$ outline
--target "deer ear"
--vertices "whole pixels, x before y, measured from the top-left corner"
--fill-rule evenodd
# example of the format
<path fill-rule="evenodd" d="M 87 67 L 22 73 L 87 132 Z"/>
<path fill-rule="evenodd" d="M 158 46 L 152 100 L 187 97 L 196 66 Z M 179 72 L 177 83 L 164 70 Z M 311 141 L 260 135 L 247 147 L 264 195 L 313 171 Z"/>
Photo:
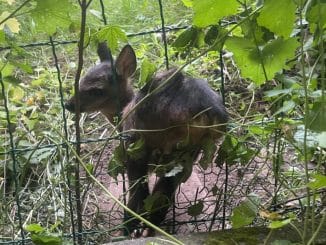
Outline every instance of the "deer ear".
<path fill-rule="evenodd" d="M 106 43 L 107 42 L 100 42 L 98 45 L 97 52 L 101 62 L 107 61 L 111 61 L 112 60 L 112 56 L 111 52 Z"/>
<path fill-rule="evenodd" d="M 135 53 L 133 49 L 130 45 L 126 45 L 122 50 L 119 55 L 117 59 L 115 64 L 118 75 L 120 75 L 126 78 L 130 77 L 135 71 L 137 66 L 136 57 Z"/>

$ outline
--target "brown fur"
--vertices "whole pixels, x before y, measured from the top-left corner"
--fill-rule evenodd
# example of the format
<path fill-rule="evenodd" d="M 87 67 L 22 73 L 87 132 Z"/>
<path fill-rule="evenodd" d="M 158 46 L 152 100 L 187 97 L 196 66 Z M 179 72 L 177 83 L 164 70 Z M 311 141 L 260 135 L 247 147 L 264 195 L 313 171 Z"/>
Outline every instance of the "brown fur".
<path fill-rule="evenodd" d="M 121 112 L 123 117 L 122 131 L 130 136 L 127 146 L 141 138 L 146 142 L 144 148 L 145 154 L 141 159 L 133 160 L 129 158 L 126 165 L 130 188 L 128 207 L 139 213 L 143 212 L 144 200 L 150 195 L 147 182 L 138 180 L 145 177 L 149 169 L 148 165 L 160 159 L 170 159 L 174 153 L 180 151 L 179 146 L 181 142 L 186 146 L 182 149 L 194 160 L 200 151 L 202 141 L 208 137 L 215 139 L 219 138 L 225 130 L 225 124 L 227 120 L 227 114 L 219 96 L 209 87 L 205 80 L 188 77 L 174 69 L 159 73 L 139 91 L 135 94 L 130 83 L 130 79 L 136 68 L 136 59 L 133 49 L 128 45 L 123 48 L 112 69 L 110 49 L 102 42 L 98 48 L 98 53 L 102 63 L 90 69 L 80 82 L 80 112 L 101 111 L 112 123 L 114 116 Z M 174 195 L 175 190 L 181 181 L 185 180 L 185 173 L 181 173 L 171 177 L 162 176 L 154 187 L 152 195 L 158 193 L 166 196 L 166 201 L 156 204 L 156 210 L 149 214 L 150 221 L 157 225 L 163 220 Z M 74 96 L 66 103 L 66 108 L 71 111 L 75 111 Z M 137 225 L 136 221 L 129 223 L 128 228 L 133 230 Z M 141 100 L 150 93 L 150 95 L 145 101 Z M 167 79 L 171 80 L 163 85 Z M 141 101 L 140 105 L 134 107 Z M 162 86 L 157 92 L 156 89 Z"/>

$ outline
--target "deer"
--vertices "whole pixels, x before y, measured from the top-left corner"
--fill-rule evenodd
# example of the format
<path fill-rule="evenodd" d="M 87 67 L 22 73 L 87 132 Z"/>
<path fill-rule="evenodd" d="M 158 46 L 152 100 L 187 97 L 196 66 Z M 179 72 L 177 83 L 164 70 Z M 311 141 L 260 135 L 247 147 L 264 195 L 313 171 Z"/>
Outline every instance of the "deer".
<path fill-rule="evenodd" d="M 228 115 L 221 98 L 209 85 L 206 80 L 189 76 L 176 68 L 172 68 L 165 71 L 158 72 L 138 91 L 134 90 L 132 82 L 137 66 L 136 56 L 132 47 L 128 44 L 124 46 L 114 62 L 110 49 L 105 42 L 100 42 L 97 48 L 100 63 L 91 68 L 79 81 L 80 112 L 91 112 L 100 111 L 113 125 L 116 121 L 116 116 L 121 115 L 120 133 L 126 133 L 125 148 L 141 139 L 143 143 L 141 156 L 137 158 L 128 157 L 124 163 L 129 185 L 128 208 L 145 217 L 152 223 L 158 226 L 163 222 L 170 206 L 173 202 L 177 187 L 190 176 L 193 163 L 201 152 L 202 142 L 209 137 L 215 142 L 225 134 Z M 168 166 L 166 172 L 161 173 L 151 192 L 146 177 L 151 170 L 155 169 L 155 164 L 162 166 Z M 134 219 L 130 221 L 128 214 L 125 218 L 127 231 L 136 236 L 141 236 L 145 230 L 140 227 L 140 221 Z M 145 211 L 144 200 L 150 196 L 160 196 L 154 204 L 150 212 Z M 76 109 L 75 94 L 65 104 L 66 109 L 73 113 Z M 166 174 L 178 165 L 180 169 L 173 174 Z M 172 161 L 175 156 L 181 160 L 177 163 L 178 159 Z M 154 230 L 146 234 L 155 234 Z"/>

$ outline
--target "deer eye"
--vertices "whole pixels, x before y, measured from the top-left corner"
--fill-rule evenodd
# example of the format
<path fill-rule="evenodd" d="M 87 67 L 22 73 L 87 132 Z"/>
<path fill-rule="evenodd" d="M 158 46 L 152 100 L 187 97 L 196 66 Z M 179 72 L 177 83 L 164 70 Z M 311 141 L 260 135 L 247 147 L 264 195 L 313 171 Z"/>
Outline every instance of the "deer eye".
<path fill-rule="evenodd" d="M 100 89 L 92 89 L 88 91 L 91 96 L 103 96 L 104 94 L 104 90 Z"/>

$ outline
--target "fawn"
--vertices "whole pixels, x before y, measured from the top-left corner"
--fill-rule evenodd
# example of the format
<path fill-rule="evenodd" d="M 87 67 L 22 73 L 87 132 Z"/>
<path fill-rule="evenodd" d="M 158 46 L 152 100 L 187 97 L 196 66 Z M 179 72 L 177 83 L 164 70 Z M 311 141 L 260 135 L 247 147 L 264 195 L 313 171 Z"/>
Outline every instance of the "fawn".
<path fill-rule="evenodd" d="M 154 168 L 155 164 L 170 165 L 166 169 L 170 170 L 178 164 L 182 168 L 174 174 L 161 173 L 159 179 L 153 188 L 152 195 L 159 195 L 165 198 L 160 198 L 153 205 L 152 211 L 146 216 L 153 224 L 158 225 L 163 221 L 171 203 L 174 199 L 175 191 L 179 184 L 187 179 L 190 175 L 193 162 L 201 151 L 201 143 L 208 137 L 214 140 L 218 139 L 225 131 L 228 116 L 220 97 L 215 93 L 205 80 L 189 77 L 174 68 L 157 74 L 138 92 L 134 92 L 131 83 L 131 78 L 137 68 L 135 52 L 129 44 L 124 47 L 113 64 L 111 52 L 105 43 L 100 43 L 97 50 L 101 63 L 90 69 L 80 81 L 79 91 L 80 97 L 80 112 L 88 112 L 99 111 L 103 113 L 112 124 L 116 115 L 121 114 L 123 120 L 120 131 L 127 132 L 126 148 L 139 139 L 143 140 L 142 154 L 139 158 L 127 157 L 125 165 L 130 187 L 129 194 L 128 207 L 140 214 L 144 214 L 144 201 L 150 194 L 146 177 L 149 170 Z M 130 232 L 135 232 L 140 222 L 134 220 L 126 224 Z M 75 100 L 73 96 L 66 104 L 66 108 L 72 113 L 75 109 Z M 135 105 L 159 86 L 162 87 L 136 106 Z M 190 172 L 187 168 L 186 162 L 190 162 Z"/>

